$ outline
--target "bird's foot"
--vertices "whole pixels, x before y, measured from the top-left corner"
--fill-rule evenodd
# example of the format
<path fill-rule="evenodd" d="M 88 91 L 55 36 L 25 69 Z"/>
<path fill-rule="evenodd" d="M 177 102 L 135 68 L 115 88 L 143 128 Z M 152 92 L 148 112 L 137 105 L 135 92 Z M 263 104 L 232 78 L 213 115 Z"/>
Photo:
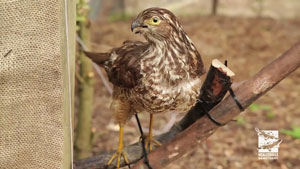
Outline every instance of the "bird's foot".
<path fill-rule="evenodd" d="M 161 146 L 162 144 L 160 142 L 153 138 L 152 134 L 150 134 L 146 136 L 145 141 L 145 146 L 147 150 L 148 148 L 149 152 L 152 151 L 153 145 L 155 144 L 157 146 Z"/>
<path fill-rule="evenodd" d="M 123 149 L 122 147 L 122 149 L 118 149 L 112 156 L 108 163 L 107 164 L 108 166 L 111 165 L 114 159 L 117 158 L 117 163 L 116 165 L 117 169 L 121 168 L 120 167 L 121 158 L 123 155 L 124 160 L 127 165 L 129 165 L 129 161 L 127 157 L 126 153 Z"/>

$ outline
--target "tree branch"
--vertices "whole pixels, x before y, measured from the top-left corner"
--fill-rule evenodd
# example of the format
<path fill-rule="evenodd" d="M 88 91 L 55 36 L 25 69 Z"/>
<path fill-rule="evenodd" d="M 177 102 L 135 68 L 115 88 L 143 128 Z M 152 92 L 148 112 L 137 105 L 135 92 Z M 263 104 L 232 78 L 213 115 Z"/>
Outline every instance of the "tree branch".
<path fill-rule="evenodd" d="M 156 136 L 156 139 L 162 143 L 166 143 L 167 142 L 176 136 L 176 135 L 184 130 L 198 119 L 202 117 L 207 112 L 221 101 L 230 87 L 232 82 L 231 78 L 234 74 L 230 70 L 217 60 L 213 60 L 212 65 L 208 73 L 205 81 L 201 89 L 201 93 L 199 97 L 199 100 L 195 107 L 190 110 L 181 121 L 177 123 L 166 133 Z M 97 156 L 88 158 L 74 163 L 76 169 L 97 168 L 99 169 L 106 168 L 106 163 L 110 158 L 112 154 L 102 154 Z M 136 143 L 125 147 L 125 150 L 129 156 L 129 160 L 131 164 L 136 162 L 142 158 L 142 149 L 140 143 Z M 126 165 L 122 161 L 121 166 Z M 108 168 L 114 168 L 113 166 Z"/>

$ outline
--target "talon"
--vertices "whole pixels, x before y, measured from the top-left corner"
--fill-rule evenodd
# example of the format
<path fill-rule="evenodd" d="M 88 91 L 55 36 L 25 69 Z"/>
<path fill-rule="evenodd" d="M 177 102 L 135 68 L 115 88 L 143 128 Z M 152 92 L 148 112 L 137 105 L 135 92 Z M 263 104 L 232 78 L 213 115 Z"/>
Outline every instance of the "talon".
<path fill-rule="evenodd" d="M 159 146 L 163 145 L 158 141 L 154 139 L 152 134 L 153 122 L 153 116 L 154 115 L 150 114 L 150 120 L 149 129 L 149 133 L 146 138 L 145 141 L 145 148 L 149 150 L 150 151 L 152 151 L 153 144 L 157 144 L 155 145 Z"/>
<path fill-rule="evenodd" d="M 120 126 L 120 139 L 119 146 L 117 150 L 112 156 L 110 160 L 109 160 L 107 164 L 108 166 L 111 165 L 114 159 L 117 158 L 117 163 L 116 165 L 117 169 L 121 168 L 120 167 L 121 158 L 123 155 L 123 158 L 126 164 L 129 165 L 129 161 L 125 151 L 124 152 L 123 145 L 123 126 Z"/>
<path fill-rule="evenodd" d="M 126 154 L 123 150 L 123 149 L 121 150 L 117 150 L 113 155 L 107 164 L 108 166 L 111 165 L 114 159 L 117 158 L 117 163 L 116 165 L 117 169 L 121 168 L 120 167 L 121 158 L 123 155 L 123 158 L 126 164 L 127 164 L 128 166 L 129 162 L 128 158 Z"/>
<path fill-rule="evenodd" d="M 129 165 L 129 161 L 127 157 L 127 155 L 124 151 L 123 153 L 123 157 L 125 161 L 126 164 Z"/>
<path fill-rule="evenodd" d="M 146 149 L 149 149 L 147 150 L 152 151 L 153 145 L 154 144 L 157 146 L 161 146 L 162 144 L 160 142 L 153 138 L 153 136 L 149 134 L 146 138 L 145 141 L 145 145 Z"/>

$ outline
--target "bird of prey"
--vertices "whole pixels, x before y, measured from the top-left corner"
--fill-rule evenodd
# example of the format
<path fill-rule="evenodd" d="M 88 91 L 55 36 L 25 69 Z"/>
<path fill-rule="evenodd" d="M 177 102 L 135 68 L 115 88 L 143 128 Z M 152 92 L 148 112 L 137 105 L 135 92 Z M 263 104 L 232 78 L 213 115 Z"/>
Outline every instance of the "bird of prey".
<path fill-rule="evenodd" d="M 150 123 L 148 136 L 146 138 L 146 148 L 151 151 L 153 144 L 161 145 L 152 137 L 153 115 L 158 113 L 162 113 L 174 111 L 179 112 L 186 112 L 195 104 L 200 90 L 200 77 L 205 71 L 201 57 L 194 45 L 173 13 L 166 9 L 160 8 L 150 8 L 141 12 L 132 23 L 131 27 L 131 31 L 141 35 L 145 38 L 145 42 L 137 41 L 125 41 L 121 47 L 115 48 L 108 53 L 100 53 L 86 52 L 86 55 L 93 61 L 99 65 L 104 67 L 113 86 L 113 93 L 111 107 L 116 121 L 120 127 L 119 145 L 117 150 L 108 163 L 109 166 L 116 157 L 117 159 L 117 168 L 119 168 L 120 160 L 122 156 L 127 164 L 129 164 L 128 158 L 123 150 L 123 128 L 127 121 L 136 113 L 140 113 L 145 112 L 150 114 Z"/>

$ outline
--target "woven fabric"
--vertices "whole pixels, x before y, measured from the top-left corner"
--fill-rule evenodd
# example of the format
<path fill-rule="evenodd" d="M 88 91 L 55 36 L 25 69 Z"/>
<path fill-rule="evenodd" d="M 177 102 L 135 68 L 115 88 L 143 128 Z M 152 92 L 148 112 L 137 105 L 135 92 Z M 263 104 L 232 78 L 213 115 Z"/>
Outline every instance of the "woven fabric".
<path fill-rule="evenodd" d="M 62 168 L 63 152 L 63 141 L 64 137 L 63 128 L 64 107 L 63 70 L 63 53 L 61 47 L 62 40 L 61 39 L 64 28 L 61 22 L 65 19 L 60 18 L 64 5 L 64 1 L 60 0 L 0 0 L 0 128 L 0 169 L 49 169 Z M 6 55 L 10 49 L 10 53 Z"/>

